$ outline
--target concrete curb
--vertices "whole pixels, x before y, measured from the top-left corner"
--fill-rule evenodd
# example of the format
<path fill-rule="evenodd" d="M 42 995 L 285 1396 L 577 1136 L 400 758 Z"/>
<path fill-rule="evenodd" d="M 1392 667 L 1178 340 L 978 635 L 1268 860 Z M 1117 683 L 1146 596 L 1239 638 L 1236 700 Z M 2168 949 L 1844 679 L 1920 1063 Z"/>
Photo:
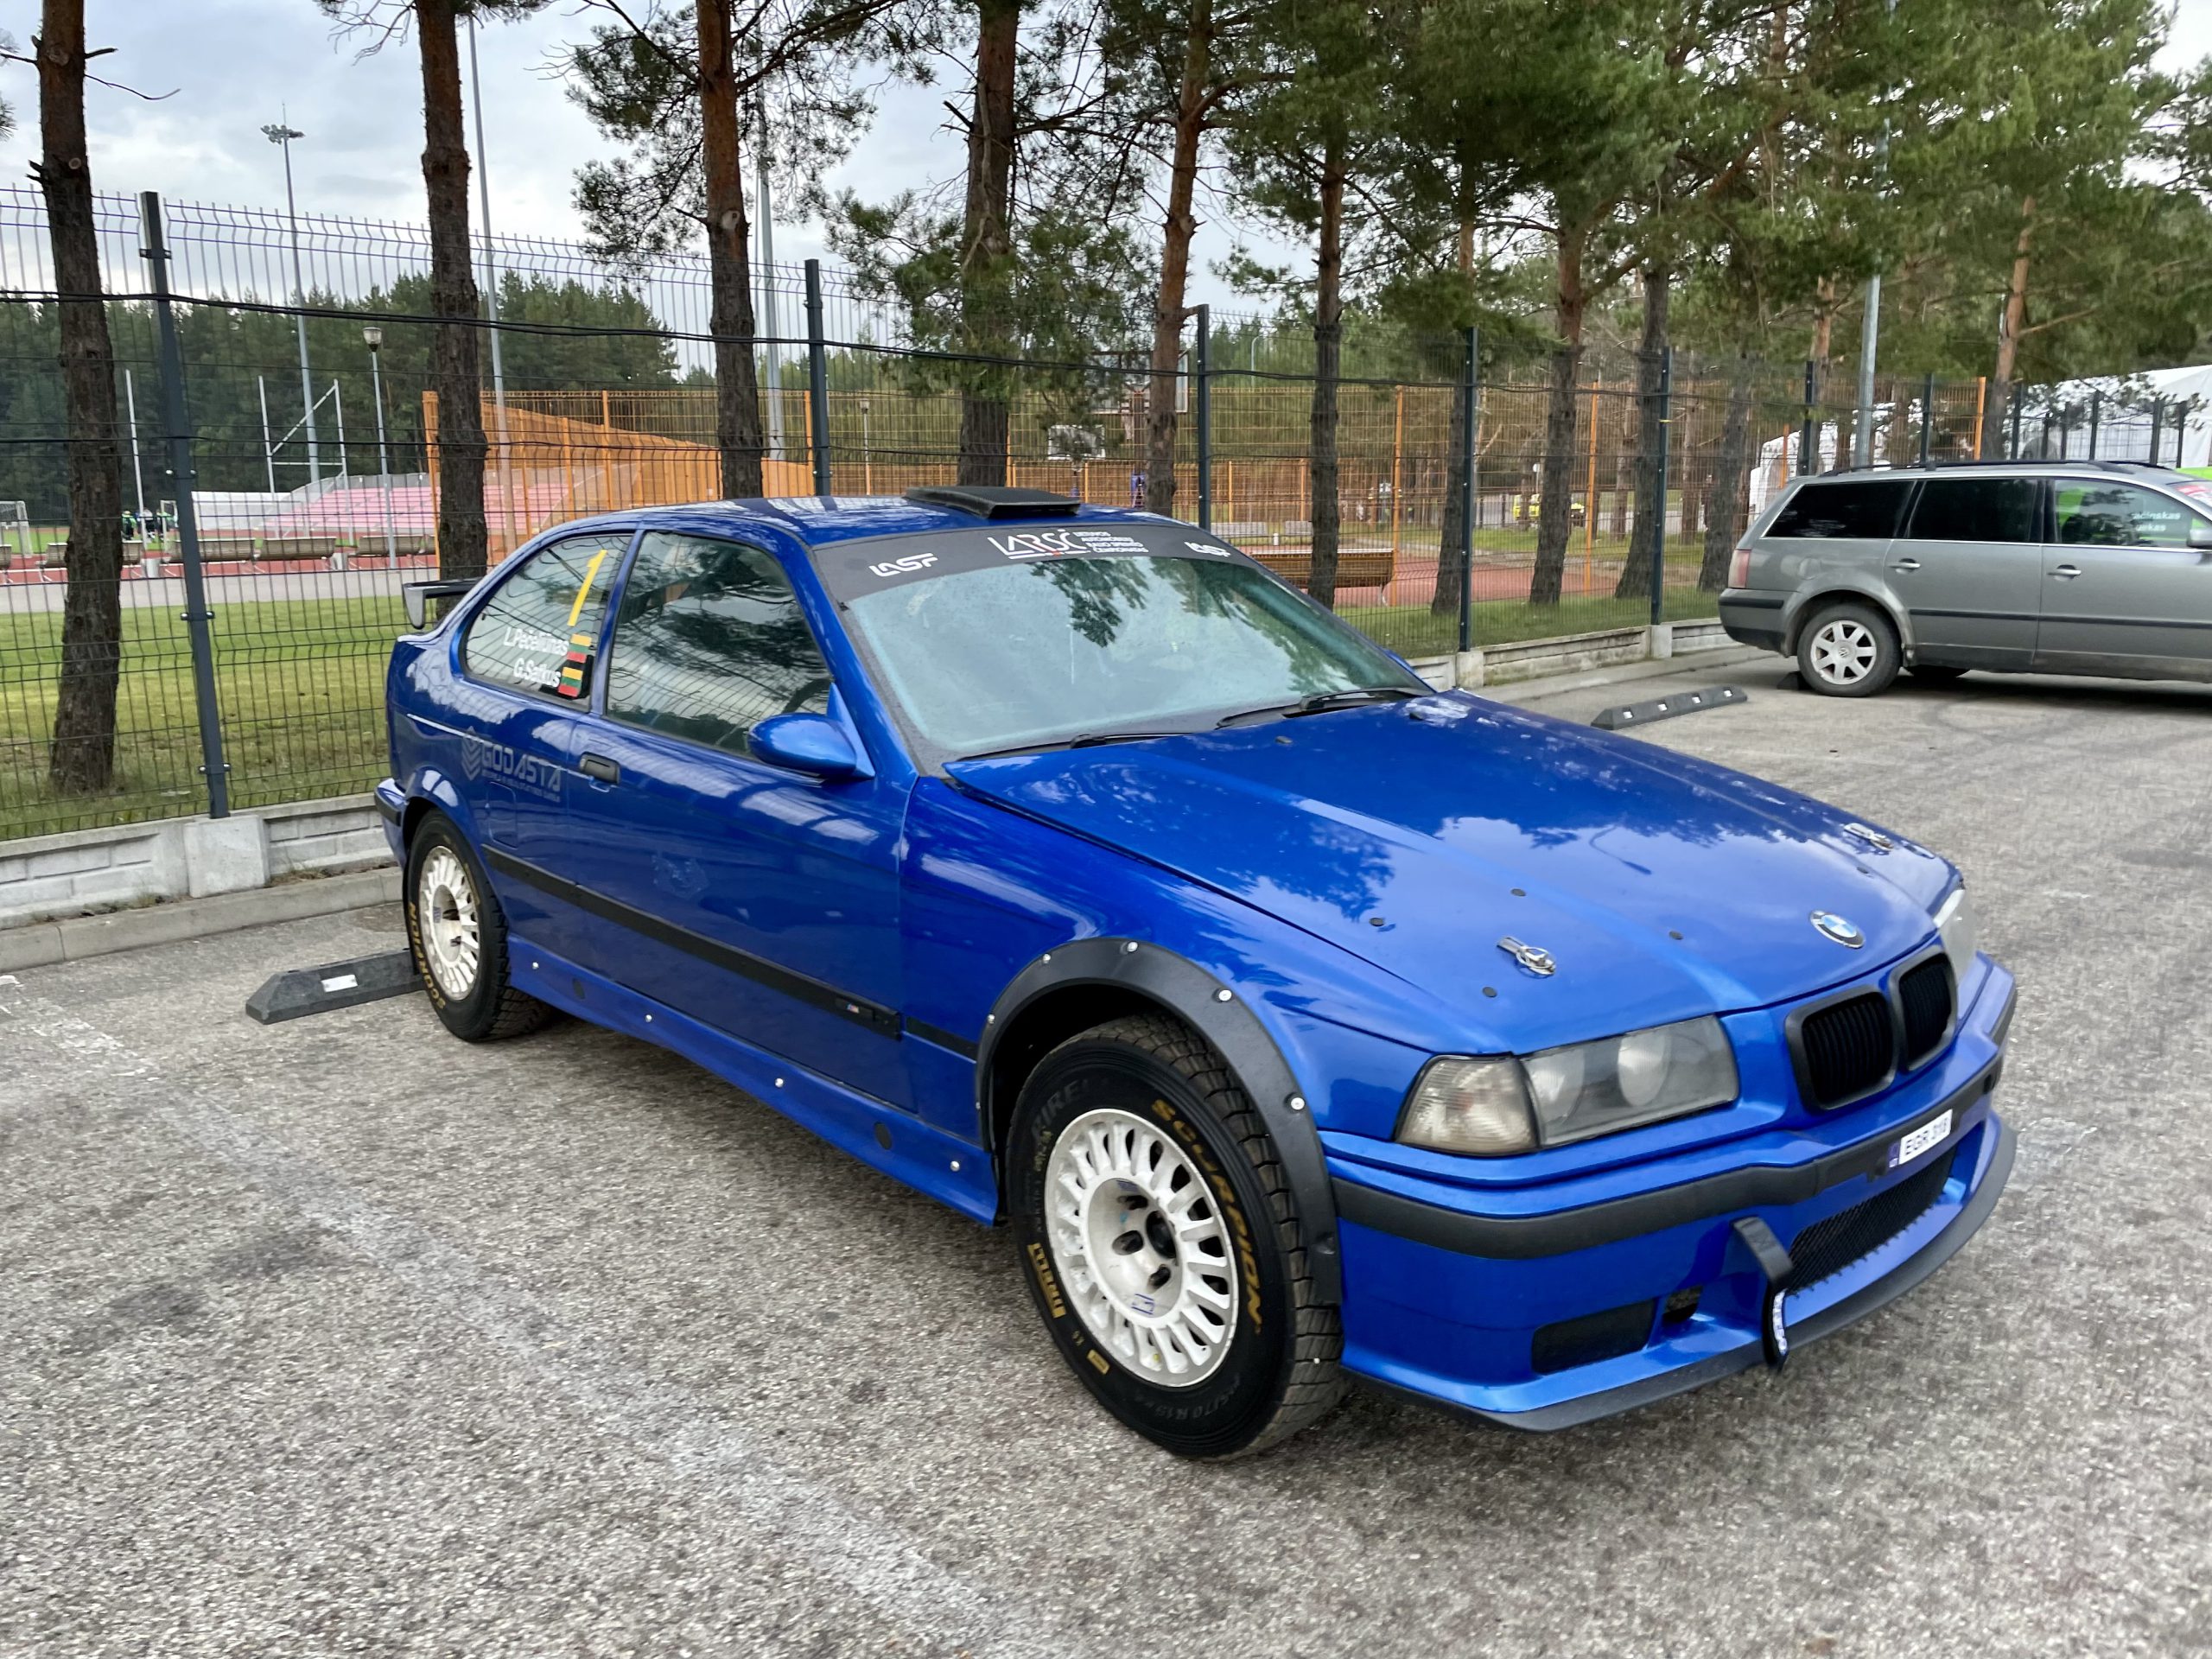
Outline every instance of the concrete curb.
<path fill-rule="evenodd" d="M 1725 650 L 1707 650 L 1675 658 L 1655 659 L 1577 673 L 1484 687 L 1478 695 L 1517 705 L 1537 703 L 1556 697 L 1623 683 L 1734 665 L 1767 658 L 1779 666 L 1789 666 L 1788 660 L 1756 646 L 1732 646 Z"/>
<path fill-rule="evenodd" d="M 199 899 L 185 899 L 139 909 L 29 925 L 0 932 L 0 971 L 51 965 L 123 950 L 201 938 L 261 925 L 327 915 L 400 899 L 401 874 L 395 866 Z"/>

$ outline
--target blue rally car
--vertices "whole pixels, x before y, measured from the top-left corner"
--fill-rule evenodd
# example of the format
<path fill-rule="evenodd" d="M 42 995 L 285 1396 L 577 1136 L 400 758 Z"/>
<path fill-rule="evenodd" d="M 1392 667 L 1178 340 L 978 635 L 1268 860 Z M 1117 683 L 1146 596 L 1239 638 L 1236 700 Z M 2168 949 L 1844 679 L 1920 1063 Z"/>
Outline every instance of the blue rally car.
<path fill-rule="evenodd" d="M 1014 489 L 647 509 L 553 531 L 474 586 L 416 584 L 409 604 L 453 601 L 437 626 L 400 639 L 388 676 L 392 777 L 378 787 L 429 1000 L 458 1037 L 511 1037 L 561 1010 L 666 1046 L 744 1088 L 861 1160 L 983 1223 L 1003 1221 L 1052 1340 L 1109 1412 L 1177 1453 L 1229 1457 L 1278 1442 L 1328 1409 L 1351 1373 L 1511 1426 L 1557 1429 L 1785 1356 L 1910 1287 L 1959 1249 L 1991 1211 L 2010 1169 L 2012 1137 L 1991 1108 L 2013 1004 L 2012 976 L 1979 952 L 1957 871 L 1913 843 L 1777 787 L 1669 752 L 1424 684 L 1407 665 L 1194 526 Z"/>

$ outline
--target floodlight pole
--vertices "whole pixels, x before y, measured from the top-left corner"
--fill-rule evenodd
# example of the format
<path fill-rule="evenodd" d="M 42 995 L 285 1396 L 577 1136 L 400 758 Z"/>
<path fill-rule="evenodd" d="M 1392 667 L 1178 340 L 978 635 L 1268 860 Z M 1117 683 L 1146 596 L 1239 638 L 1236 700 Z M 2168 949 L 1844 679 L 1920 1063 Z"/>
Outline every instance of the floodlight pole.
<path fill-rule="evenodd" d="M 480 211 L 484 244 L 485 301 L 490 327 L 490 347 L 505 527 L 511 547 L 514 538 L 512 494 L 509 474 L 512 461 L 505 391 L 499 295 L 499 283 L 489 204 L 488 158 L 484 132 L 483 110 L 477 63 L 476 33 L 473 12 L 467 18 L 470 80 L 476 140 L 476 168 L 480 190 Z"/>
<path fill-rule="evenodd" d="M 397 552 L 391 480 L 389 467 L 384 405 L 380 374 L 381 327 L 372 326 L 362 330 L 372 359 L 372 394 L 375 409 L 380 486 L 383 501 L 387 556 L 393 569 L 397 569 Z"/>
<path fill-rule="evenodd" d="M 319 456 L 308 346 L 304 312 L 307 304 L 292 174 L 289 160 L 289 143 L 306 135 L 281 120 L 261 128 L 264 136 L 283 150 L 287 196 L 289 239 L 295 276 L 296 324 L 310 485 L 320 480 Z"/>
<path fill-rule="evenodd" d="M 776 340 L 780 332 L 776 299 L 772 201 L 765 99 L 755 105 L 760 140 L 756 149 L 758 219 L 761 303 L 759 329 L 766 342 L 765 362 L 769 453 L 776 460 L 785 459 L 785 441 L 779 348 Z"/>
<path fill-rule="evenodd" d="M 1872 465 L 1874 375 L 1878 333 L 1882 276 L 1878 269 L 1871 274 L 1866 285 L 1858 391 L 1858 405 L 1853 448 L 1853 465 L 1863 467 Z M 1885 174 L 1890 143 L 1890 124 L 1886 115 L 1878 149 L 1878 162 Z M 1893 20 L 1897 0 L 1886 0 L 1886 16 Z"/>

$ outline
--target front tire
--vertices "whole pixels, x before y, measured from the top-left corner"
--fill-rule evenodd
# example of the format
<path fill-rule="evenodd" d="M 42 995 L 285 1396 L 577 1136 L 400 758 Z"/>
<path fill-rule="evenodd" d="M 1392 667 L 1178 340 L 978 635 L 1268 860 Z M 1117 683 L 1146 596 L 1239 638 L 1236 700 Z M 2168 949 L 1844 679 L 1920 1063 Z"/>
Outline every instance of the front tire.
<path fill-rule="evenodd" d="M 1193 1031 L 1166 1016 L 1146 1014 L 1096 1027 L 1059 1046 L 1040 1062 L 1023 1090 L 1008 1148 L 1009 1198 L 1016 1249 L 1037 1309 L 1071 1368 L 1108 1412 L 1159 1446 L 1185 1457 L 1229 1459 L 1274 1446 L 1325 1414 L 1341 1395 L 1339 1311 L 1315 1298 L 1300 1221 L 1265 1125 L 1221 1058 Z"/>
<path fill-rule="evenodd" d="M 413 959 L 434 1010 L 450 1033 L 467 1041 L 483 1041 L 522 1035 L 544 1026 L 555 1010 L 509 984 L 505 919 L 477 859 L 455 825 L 441 813 L 424 820 L 408 845 L 404 916 Z"/>
<path fill-rule="evenodd" d="M 1886 617 L 1869 604 L 1840 601 L 1824 607 L 1807 622 L 1799 639 L 1798 657 L 1801 677 L 1808 688 L 1821 695 L 1841 697 L 1868 697 L 1888 690 L 1901 666 L 1901 652 L 1895 631 Z"/>

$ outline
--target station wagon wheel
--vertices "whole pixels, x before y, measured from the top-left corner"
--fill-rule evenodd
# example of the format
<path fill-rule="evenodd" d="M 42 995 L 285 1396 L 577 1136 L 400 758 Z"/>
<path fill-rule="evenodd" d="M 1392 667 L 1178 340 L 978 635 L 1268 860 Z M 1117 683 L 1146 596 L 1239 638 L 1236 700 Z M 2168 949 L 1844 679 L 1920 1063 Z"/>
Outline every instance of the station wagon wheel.
<path fill-rule="evenodd" d="M 404 899 L 407 930 L 416 967 L 432 1007 L 449 1031 L 469 1041 L 522 1035 L 543 1025 L 556 1011 L 509 983 L 505 918 L 473 850 L 454 821 L 434 810 L 421 821 L 409 841 Z"/>
<path fill-rule="evenodd" d="M 1805 624 L 1800 636 L 1798 655 L 1802 678 L 1808 688 L 1827 696 L 1858 697 L 1877 695 L 1892 683 L 1900 667 L 1900 652 L 1895 632 L 1887 620 L 1870 605 L 1846 601 L 1826 606 Z"/>
<path fill-rule="evenodd" d="M 1024 1274 L 1041 1317 L 1073 1373 L 1111 1414 L 1163 1447 L 1185 1456 L 1219 1459 L 1246 1455 L 1277 1443 L 1324 1414 L 1341 1395 L 1339 1310 L 1316 1297 L 1300 1217 L 1264 1122 L 1220 1056 L 1192 1028 L 1164 1014 L 1127 1017 L 1084 1033 L 1048 1052 L 1024 1084 L 1006 1151 L 1008 1210 Z"/>

